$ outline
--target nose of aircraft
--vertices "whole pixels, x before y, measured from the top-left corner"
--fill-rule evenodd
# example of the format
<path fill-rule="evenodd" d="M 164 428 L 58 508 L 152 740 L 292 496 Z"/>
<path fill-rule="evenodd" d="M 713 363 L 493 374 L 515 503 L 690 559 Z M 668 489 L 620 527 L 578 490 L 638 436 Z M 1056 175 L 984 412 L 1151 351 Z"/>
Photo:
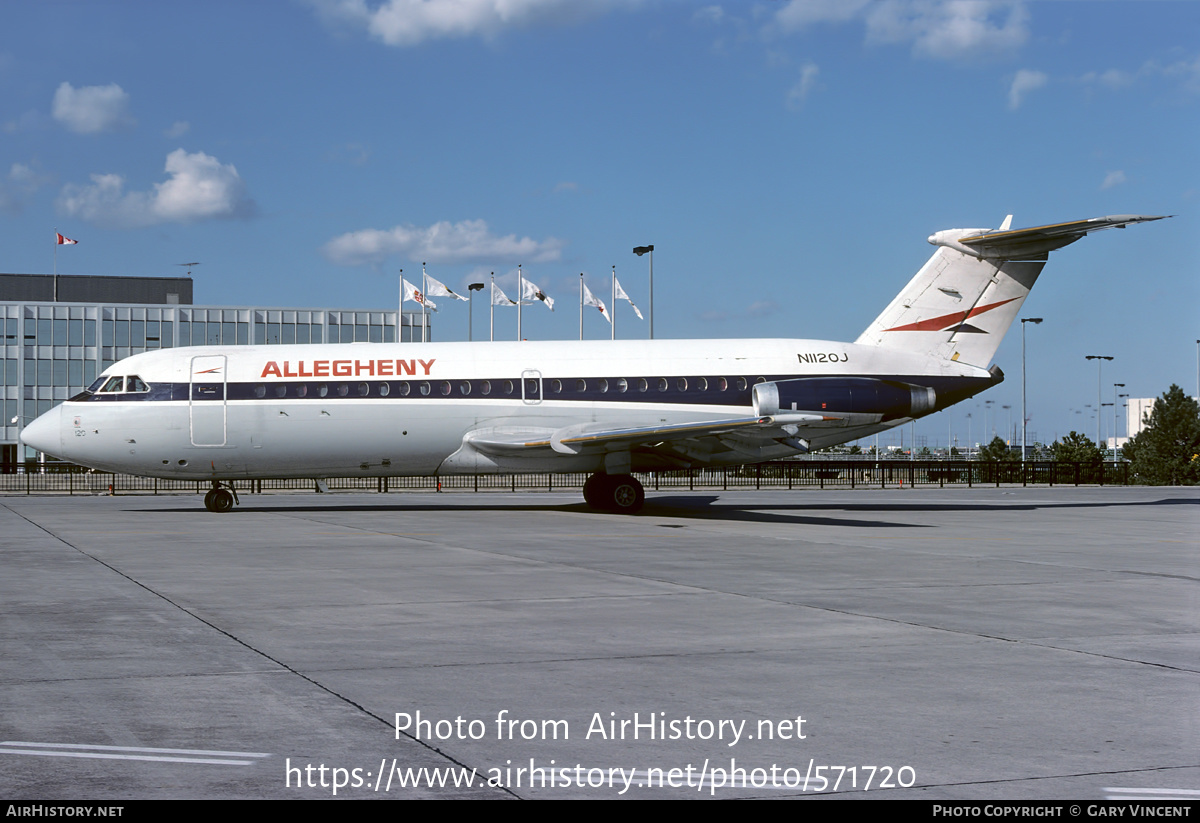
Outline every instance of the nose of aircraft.
<path fill-rule="evenodd" d="M 62 457 L 62 434 L 61 430 L 62 406 L 58 405 L 26 425 L 21 434 L 21 440 L 27 446 L 56 457 Z"/>

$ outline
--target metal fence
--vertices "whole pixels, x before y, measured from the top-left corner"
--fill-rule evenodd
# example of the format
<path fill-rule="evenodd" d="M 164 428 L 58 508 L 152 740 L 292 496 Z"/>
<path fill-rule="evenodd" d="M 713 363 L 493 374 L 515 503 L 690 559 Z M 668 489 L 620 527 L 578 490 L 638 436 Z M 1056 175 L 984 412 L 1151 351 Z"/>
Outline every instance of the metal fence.
<path fill-rule="evenodd" d="M 1131 481 L 1128 463 L 1020 462 L 989 463 L 976 461 L 908 460 L 806 460 L 787 461 L 714 469 L 699 469 L 637 474 L 648 490 L 686 489 L 695 490 L 830 488 L 874 488 L 1025 485 L 1128 485 Z M 36 467 L 43 470 L 0 474 L 0 494 L 114 494 L 205 493 L 211 486 L 209 481 L 156 479 L 83 470 L 78 467 L 46 464 Z M 432 477 L 332 478 L 320 481 L 331 490 L 372 492 L 437 491 L 549 491 L 582 488 L 588 473 L 531 473 Z M 234 485 L 239 493 L 317 490 L 317 481 L 310 479 L 236 480 Z"/>

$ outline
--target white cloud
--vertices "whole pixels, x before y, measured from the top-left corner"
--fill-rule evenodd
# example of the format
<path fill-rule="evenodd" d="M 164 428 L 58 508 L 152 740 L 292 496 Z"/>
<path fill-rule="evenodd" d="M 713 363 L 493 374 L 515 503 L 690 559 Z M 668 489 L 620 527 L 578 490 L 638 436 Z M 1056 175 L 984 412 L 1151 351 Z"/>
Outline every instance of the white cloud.
<path fill-rule="evenodd" d="M 745 314 L 748 318 L 760 318 L 770 316 L 775 314 L 781 309 L 780 304 L 773 300 L 761 300 L 753 303 L 746 309 Z"/>
<path fill-rule="evenodd" d="M 435 39 L 474 37 L 490 38 L 509 28 L 546 23 L 568 23 L 616 8 L 635 6 L 639 0 L 387 0 L 376 6 L 364 0 L 309 0 L 326 21 L 366 29 L 370 36 L 388 45 L 404 47 Z"/>
<path fill-rule="evenodd" d="M 48 123 L 43 113 L 36 111 L 27 111 L 20 115 L 15 119 L 7 121 L 0 128 L 6 133 L 13 134 L 21 132 L 25 132 L 34 131 L 43 127 Z"/>
<path fill-rule="evenodd" d="M 800 78 L 787 93 L 787 104 L 789 108 L 798 109 L 802 107 L 804 101 L 817 86 L 817 79 L 819 72 L 819 67 L 814 63 L 810 61 L 805 63 L 801 70 Z"/>
<path fill-rule="evenodd" d="M 911 43 L 914 55 L 936 59 L 959 59 L 976 57 L 983 54 L 1011 52 L 1028 39 L 1027 16 L 1022 0 L 850 0 L 790 0 L 772 19 L 771 28 L 785 33 L 796 32 L 818 23 L 835 24 L 860 21 L 865 25 L 867 43 Z"/>
<path fill-rule="evenodd" d="M 1110 69 L 1102 72 L 1087 72 L 1081 78 L 1082 82 L 1091 85 L 1098 84 L 1110 90 L 1119 90 L 1133 85 L 1136 79 L 1136 75 L 1126 71 L 1115 69 Z"/>
<path fill-rule="evenodd" d="M 40 174 L 32 167 L 19 163 L 13 163 L 4 181 L 0 183 L 0 213 L 19 214 L 23 209 L 26 201 L 40 188 L 50 182 L 50 177 Z"/>
<path fill-rule="evenodd" d="M 254 213 L 254 203 L 246 195 L 244 184 L 233 164 L 221 164 L 217 159 L 202 152 L 190 154 L 181 148 L 167 155 L 165 170 L 170 177 L 147 192 L 125 192 L 123 178 L 116 174 L 94 174 L 90 185 L 70 184 L 64 187 L 58 201 L 59 212 L 102 226 L 114 228 L 133 228 L 170 222 L 187 223 L 210 219 L 246 217 Z"/>
<path fill-rule="evenodd" d="M 190 122 L 180 120 L 173 123 L 171 127 L 164 131 L 164 135 L 171 139 L 175 139 L 184 135 L 190 130 Z"/>
<path fill-rule="evenodd" d="M 341 235 L 329 241 L 322 249 L 324 256 L 332 262 L 342 265 L 357 265 L 380 262 L 392 255 L 400 255 L 408 259 L 439 263 L 547 262 L 559 259 L 565 243 L 553 238 L 539 241 L 510 234 L 502 237 L 492 234 L 484 220 L 468 220 L 452 224 L 444 220 L 427 227 L 400 225 L 388 230 L 366 229 Z"/>
<path fill-rule="evenodd" d="M 869 0 L 792 0 L 776 13 L 774 22 L 785 32 L 797 31 L 815 23 L 843 23 L 858 17 L 868 5 Z"/>
<path fill-rule="evenodd" d="M 1048 76 L 1043 72 L 1025 69 L 1021 69 L 1015 75 L 1008 92 L 1009 108 L 1014 111 L 1019 107 L 1028 93 L 1045 85 L 1048 81 Z"/>
<path fill-rule="evenodd" d="M 987 0 L 887 0 L 871 7 L 867 16 L 867 42 L 894 43 L 912 41 L 914 55 L 939 59 L 968 58 L 990 53 L 1003 53 L 1014 51 L 1026 41 L 1029 34 L 1027 27 L 1028 15 L 1022 3 Z"/>
<path fill-rule="evenodd" d="M 52 117 L 71 131 L 82 134 L 89 134 L 117 130 L 132 126 L 135 122 L 129 112 L 129 95 L 116 83 L 103 86 L 87 86 L 76 89 L 68 82 L 63 82 L 55 92 L 52 105 Z"/>
<path fill-rule="evenodd" d="M 1181 60 L 1165 65 L 1156 60 L 1149 60 L 1136 71 L 1112 68 L 1104 71 L 1094 71 L 1086 73 L 1080 77 L 1081 82 L 1089 86 L 1099 86 L 1111 91 L 1118 91 L 1129 88 L 1142 81 L 1161 77 L 1181 79 L 1184 91 L 1191 93 L 1200 93 L 1200 56 Z"/>
<path fill-rule="evenodd" d="M 1200 93 L 1200 56 L 1185 59 L 1164 67 L 1163 72 L 1165 76 L 1182 78 L 1184 89 L 1192 93 Z"/>
<path fill-rule="evenodd" d="M 1115 170 L 1107 173 L 1100 188 L 1103 190 L 1111 188 L 1126 182 L 1126 176 L 1123 170 Z"/>

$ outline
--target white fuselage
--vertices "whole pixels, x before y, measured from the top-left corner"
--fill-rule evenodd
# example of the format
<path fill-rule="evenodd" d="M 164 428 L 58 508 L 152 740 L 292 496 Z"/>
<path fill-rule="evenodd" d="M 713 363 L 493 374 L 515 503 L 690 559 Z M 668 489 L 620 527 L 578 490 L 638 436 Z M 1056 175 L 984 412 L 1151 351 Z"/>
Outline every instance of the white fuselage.
<path fill-rule="evenodd" d="M 871 346 L 811 340 L 699 340 L 348 344 L 179 348 L 135 355 L 109 367 L 104 376 L 137 376 L 149 391 L 86 395 L 66 402 L 27 428 L 24 442 L 53 455 L 97 469 L 166 478 L 209 479 L 419 475 L 521 471 L 598 471 L 604 466 L 604 453 L 563 454 L 550 448 L 528 448 L 528 442 L 568 427 L 632 428 L 712 421 L 754 414 L 750 390 L 755 383 L 811 377 L 868 376 L 934 385 L 991 385 L 988 371 L 940 358 Z M 735 436 L 716 450 L 690 457 L 684 448 L 667 461 L 645 450 L 632 455 L 633 470 L 744 463 L 796 454 L 796 449 L 780 443 L 739 444 Z M 906 421 L 899 419 L 826 423 L 797 433 L 815 448 L 845 442 Z"/>

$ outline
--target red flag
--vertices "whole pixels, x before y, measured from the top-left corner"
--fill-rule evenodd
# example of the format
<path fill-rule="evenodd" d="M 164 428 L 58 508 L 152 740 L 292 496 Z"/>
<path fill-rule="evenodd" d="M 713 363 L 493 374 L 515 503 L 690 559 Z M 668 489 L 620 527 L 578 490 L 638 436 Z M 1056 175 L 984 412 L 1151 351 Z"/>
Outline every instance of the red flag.
<path fill-rule="evenodd" d="M 71 239 L 66 237 L 60 233 L 56 233 L 56 245 L 73 245 L 78 243 L 78 240 Z"/>

